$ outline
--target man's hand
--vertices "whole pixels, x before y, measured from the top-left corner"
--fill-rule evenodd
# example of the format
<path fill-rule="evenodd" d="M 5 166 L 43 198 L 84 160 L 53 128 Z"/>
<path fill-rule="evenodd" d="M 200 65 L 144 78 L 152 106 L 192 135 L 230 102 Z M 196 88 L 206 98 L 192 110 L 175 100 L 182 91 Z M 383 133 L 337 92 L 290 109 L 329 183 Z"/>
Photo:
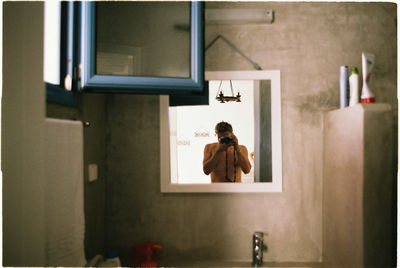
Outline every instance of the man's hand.
<path fill-rule="evenodd" d="M 231 144 L 225 144 L 227 143 L 221 144 L 223 143 L 218 143 L 217 152 L 221 152 L 226 151 L 229 146 L 231 146 Z"/>
<path fill-rule="evenodd" d="M 237 137 L 232 133 L 229 135 L 232 139 L 233 140 L 229 143 L 223 143 L 225 144 L 219 143 L 218 145 L 217 152 L 220 152 L 225 151 L 229 148 L 227 147 L 234 146 L 236 150 L 237 149 L 238 149 L 239 144 L 238 141 Z"/>
<path fill-rule="evenodd" d="M 233 145 L 236 150 L 240 147 L 238 147 L 239 145 L 238 140 L 236 136 L 232 133 L 231 138 L 232 136 L 233 141 L 232 141 L 231 145 Z"/>

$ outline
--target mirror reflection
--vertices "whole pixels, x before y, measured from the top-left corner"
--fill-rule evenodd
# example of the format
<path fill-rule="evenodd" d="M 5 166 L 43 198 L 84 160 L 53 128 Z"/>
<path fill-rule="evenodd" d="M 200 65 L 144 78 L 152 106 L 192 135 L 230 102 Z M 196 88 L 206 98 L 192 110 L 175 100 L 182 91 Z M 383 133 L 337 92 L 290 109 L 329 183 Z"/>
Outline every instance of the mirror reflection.
<path fill-rule="evenodd" d="M 170 173 L 171 183 L 180 184 L 208 184 L 216 182 L 241 183 L 272 182 L 271 143 L 271 84 L 269 80 L 228 80 L 222 81 L 214 80 L 209 82 L 209 106 L 187 106 L 169 107 L 170 151 Z M 229 97 L 240 95 L 240 100 L 229 101 Z M 221 102 L 221 93 L 228 98 Z"/>

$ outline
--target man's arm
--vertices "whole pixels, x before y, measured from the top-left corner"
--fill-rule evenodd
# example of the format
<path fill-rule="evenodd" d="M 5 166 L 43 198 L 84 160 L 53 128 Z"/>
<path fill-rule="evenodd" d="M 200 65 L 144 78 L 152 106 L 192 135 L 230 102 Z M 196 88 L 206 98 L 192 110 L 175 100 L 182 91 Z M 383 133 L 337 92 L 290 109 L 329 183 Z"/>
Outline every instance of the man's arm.
<path fill-rule="evenodd" d="M 248 158 L 248 152 L 246 147 L 242 145 L 241 146 L 237 145 L 235 145 L 235 149 L 237 153 L 238 157 L 238 162 L 242 170 L 245 174 L 247 174 L 249 173 L 251 169 L 251 165 Z"/>
<path fill-rule="evenodd" d="M 245 174 L 248 174 L 250 172 L 251 166 L 251 165 L 248 158 L 248 152 L 246 147 L 242 145 L 239 145 L 237 137 L 232 133 L 233 143 L 234 148 L 237 153 L 238 157 L 238 162 L 242 170 Z"/>

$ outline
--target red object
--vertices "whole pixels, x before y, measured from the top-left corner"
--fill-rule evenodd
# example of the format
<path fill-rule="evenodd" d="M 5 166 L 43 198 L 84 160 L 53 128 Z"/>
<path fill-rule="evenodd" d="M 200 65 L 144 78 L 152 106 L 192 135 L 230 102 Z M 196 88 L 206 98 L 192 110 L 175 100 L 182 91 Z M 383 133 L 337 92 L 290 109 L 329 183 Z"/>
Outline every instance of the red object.
<path fill-rule="evenodd" d="M 145 268 L 153 267 L 157 267 L 158 264 L 156 259 L 157 259 L 157 251 L 163 247 L 159 245 L 158 244 L 149 242 L 150 243 L 145 243 L 134 246 L 132 250 L 133 256 L 133 266 L 136 267 L 147 267 Z"/>
<path fill-rule="evenodd" d="M 375 103 L 375 99 L 374 97 L 371 97 L 367 98 L 362 98 L 361 101 L 362 104 L 373 103 Z"/>

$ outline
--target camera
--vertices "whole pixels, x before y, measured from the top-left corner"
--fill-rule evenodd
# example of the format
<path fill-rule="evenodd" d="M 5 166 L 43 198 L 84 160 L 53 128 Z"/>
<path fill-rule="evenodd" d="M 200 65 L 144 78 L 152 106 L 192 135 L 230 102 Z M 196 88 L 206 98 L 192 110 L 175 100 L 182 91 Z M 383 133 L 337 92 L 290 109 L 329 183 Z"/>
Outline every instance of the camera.
<path fill-rule="evenodd" d="M 220 143 L 223 144 L 228 144 L 232 142 L 233 140 L 231 136 L 222 136 L 220 139 Z"/>

